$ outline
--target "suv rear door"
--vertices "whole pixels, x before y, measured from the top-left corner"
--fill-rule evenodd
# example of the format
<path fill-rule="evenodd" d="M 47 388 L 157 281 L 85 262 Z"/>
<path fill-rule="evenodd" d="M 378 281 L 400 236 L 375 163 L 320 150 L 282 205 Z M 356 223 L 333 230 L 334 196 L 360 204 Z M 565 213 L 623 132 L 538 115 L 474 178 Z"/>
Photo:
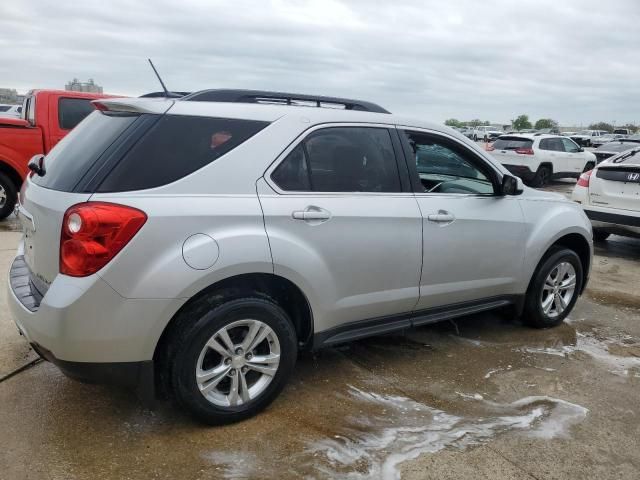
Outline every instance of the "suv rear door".
<path fill-rule="evenodd" d="M 348 322 L 410 312 L 418 300 L 422 244 L 422 217 L 416 201 L 409 187 L 406 166 L 398 163 L 397 157 L 402 155 L 395 130 L 383 125 L 340 124 L 317 127 L 289 147 L 266 173 L 258 188 L 274 263 L 274 271 L 305 287 L 309 295 L 313 295 L 315 331 L 319 332 Z"/>
<path fill-rule="evenodd" d="M 423 218 L 423 267 L 420 285 L 420 297 L 416 310 L 424 309 L 520 293 L 518 283 L 524 256 L 524 228 L 522 212 L 517 197 L 496 195 L 500 179 L 495 169 L 485 160 L 458 141 L 441 133 L 407 128 L 400 132 L 413 185 Z"/>

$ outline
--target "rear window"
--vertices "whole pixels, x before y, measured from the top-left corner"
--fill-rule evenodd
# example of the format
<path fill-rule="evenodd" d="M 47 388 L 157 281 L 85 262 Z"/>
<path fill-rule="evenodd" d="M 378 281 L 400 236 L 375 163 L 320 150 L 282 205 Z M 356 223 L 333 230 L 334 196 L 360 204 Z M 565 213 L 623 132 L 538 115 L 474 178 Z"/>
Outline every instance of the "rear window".
<path fill-rule="evenodd" d="M 0 105 L 0 112 L 7 112 L 10 108 L 10 106 L 6 105 Z"/>
<path fill-rule="evenodd" d="M 499 150 L 515 150 L 521 148 L 531 148 L 533 144 L 533 140 L 518 137 L 514 137 L 502 136 L 495 140 L 493 144 L 494 149 Z"/>
<path fill-rule="evenodd" d="M 134 115 L 109 115 L 94 111 L 87 119 L 61 140 L 47 155 L 44 163 L 46 172 L 45 176 L 32 175 L 32 181 L 43 187 L 61 191 L 71 192 L 86 173 L 102 154 L 138 117 Z"/>
<path fill-rule="evenodd" d="M 640 164 L 640 147 L 636 147 L 636 148 L 628 152 L 620 154 L 616 157 L 612 157 L 612 158 L 608 160 L 608 163 L 621 164 L 621 163 L 634 164 Z"/>
<path fill-rule="evenodd" d="M 70 130 L 74 128 L 86 117 L 95 110 L 91 100 L 75 98 L 63 98 L 58 99 L 58 111 L 59 125 L 61 129 Z"/>
<path fill-rule="evenodd" d="M 165 115 L 143 136 L 113 168 L 97 189 L 100 192 L 115 192 L 147 189 L 171 183 L 213 162 L 239 145 L 267 126 L 268 122 L 233 119 L 172 115 Z"/>

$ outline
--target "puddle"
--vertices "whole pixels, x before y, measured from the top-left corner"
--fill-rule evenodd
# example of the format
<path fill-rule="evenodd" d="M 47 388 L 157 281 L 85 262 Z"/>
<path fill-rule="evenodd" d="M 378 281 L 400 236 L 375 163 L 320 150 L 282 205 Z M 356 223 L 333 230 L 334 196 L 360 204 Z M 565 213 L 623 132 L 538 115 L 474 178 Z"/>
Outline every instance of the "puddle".
<path fill-rule="evenodd" d="M 378 413 L 347 418 L 344 433 L 312 443 L 309 447 L 311 453 L 324 460 L 324 464 L 316 464 L 315 468 L 321 478 L 372 479 L 400 479 L 399 465 L 404 461 L 414 459 L 425 453 L 434 453 L 447 448 L 463 449 L 470 446 L 482 444 L 499 434 L 509 431 L 520 431 L 531 437 L 549 439 L 567 435 L 569 427 L 585 418 L 589 410 L 578 405 L 550 397 L 536 396 L 523 398 L 510 404 L 501 404 L 485 400 L 479 394 L 461 394 L 470 401 L 480 402 L 490 414 L 477 418 L 468 418 L 447 413 L 405 397 L 367 392 L 351 387 L 349 394 L 356 400 L 368 404 L 369 409 Z"/>
<path fill-rule="evenodd" d="M 563 345 L 544 347 L 526 347 L 519 350 L 527 353 L 542 354 L 567 358 L 578 352 L 585 353 L 598 362 L 604 364 L 612 374 L 625 376 L 635 370 L 640 370 L 640 344 L 633 341 L 632 337 L 627 336 L 617 337 L 608 337 L 600 340 L 593 332 L 585 333 L 577 332 L 575 345 Z"/>

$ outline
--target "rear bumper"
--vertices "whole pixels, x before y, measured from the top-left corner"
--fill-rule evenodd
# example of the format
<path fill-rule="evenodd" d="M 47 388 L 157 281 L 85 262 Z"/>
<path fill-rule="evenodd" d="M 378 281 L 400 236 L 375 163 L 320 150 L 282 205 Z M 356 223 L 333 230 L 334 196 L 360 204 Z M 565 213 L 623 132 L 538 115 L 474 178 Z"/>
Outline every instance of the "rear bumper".
<path fill-rule="evenodd" d="M 536 172 L 532 171 L 528 166 L 523 165 L 501 164 L 514 175 L 521 178 L 524 182 L 530 182 L 536 176 Z"/>
<path fill-rule="evenodd" d="M 19 330 L 42 356 L 56 364 L 69 376 L 87 381 L 114 383 L 131 386 L 134 379 L 140 380 L 143 372 L 147 376 L 157 343 L 164 328 L 183 303 L 184 299 L 130 299 L 120 296 L 98 275 L 82 278 L 75 278 L 59 275 L 52 282 L 44 296 L 40 299 L 33 297 L 29 280 L 30 274 L 19 249 L 9 273 L 7 295 L 10 312 Z"/>
<path fill-rule="evenodd" d="M 585 213 L 590 220 L 593 228 L 603 230 L 614 234 L 636 236 L 640 236 L 640 214 L 636 215 L 628 215 L 598 210 L 593 210 L 585 208 Z"/>

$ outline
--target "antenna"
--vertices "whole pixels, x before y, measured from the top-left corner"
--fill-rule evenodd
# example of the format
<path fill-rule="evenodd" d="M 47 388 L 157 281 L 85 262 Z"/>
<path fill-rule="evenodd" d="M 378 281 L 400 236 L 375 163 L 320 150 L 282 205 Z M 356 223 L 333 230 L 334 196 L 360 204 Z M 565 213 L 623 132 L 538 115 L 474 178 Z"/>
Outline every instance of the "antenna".
<path fill-rule="evenodd" d="M 176 96 L 174 95 L 173 95 L 169 92 L 161 78 L 153 63 L 149 57 L 148 61 L 151 66 L 161 85 L 164 91 L 166 99 L 167 98 L 171 98 Z"/>

